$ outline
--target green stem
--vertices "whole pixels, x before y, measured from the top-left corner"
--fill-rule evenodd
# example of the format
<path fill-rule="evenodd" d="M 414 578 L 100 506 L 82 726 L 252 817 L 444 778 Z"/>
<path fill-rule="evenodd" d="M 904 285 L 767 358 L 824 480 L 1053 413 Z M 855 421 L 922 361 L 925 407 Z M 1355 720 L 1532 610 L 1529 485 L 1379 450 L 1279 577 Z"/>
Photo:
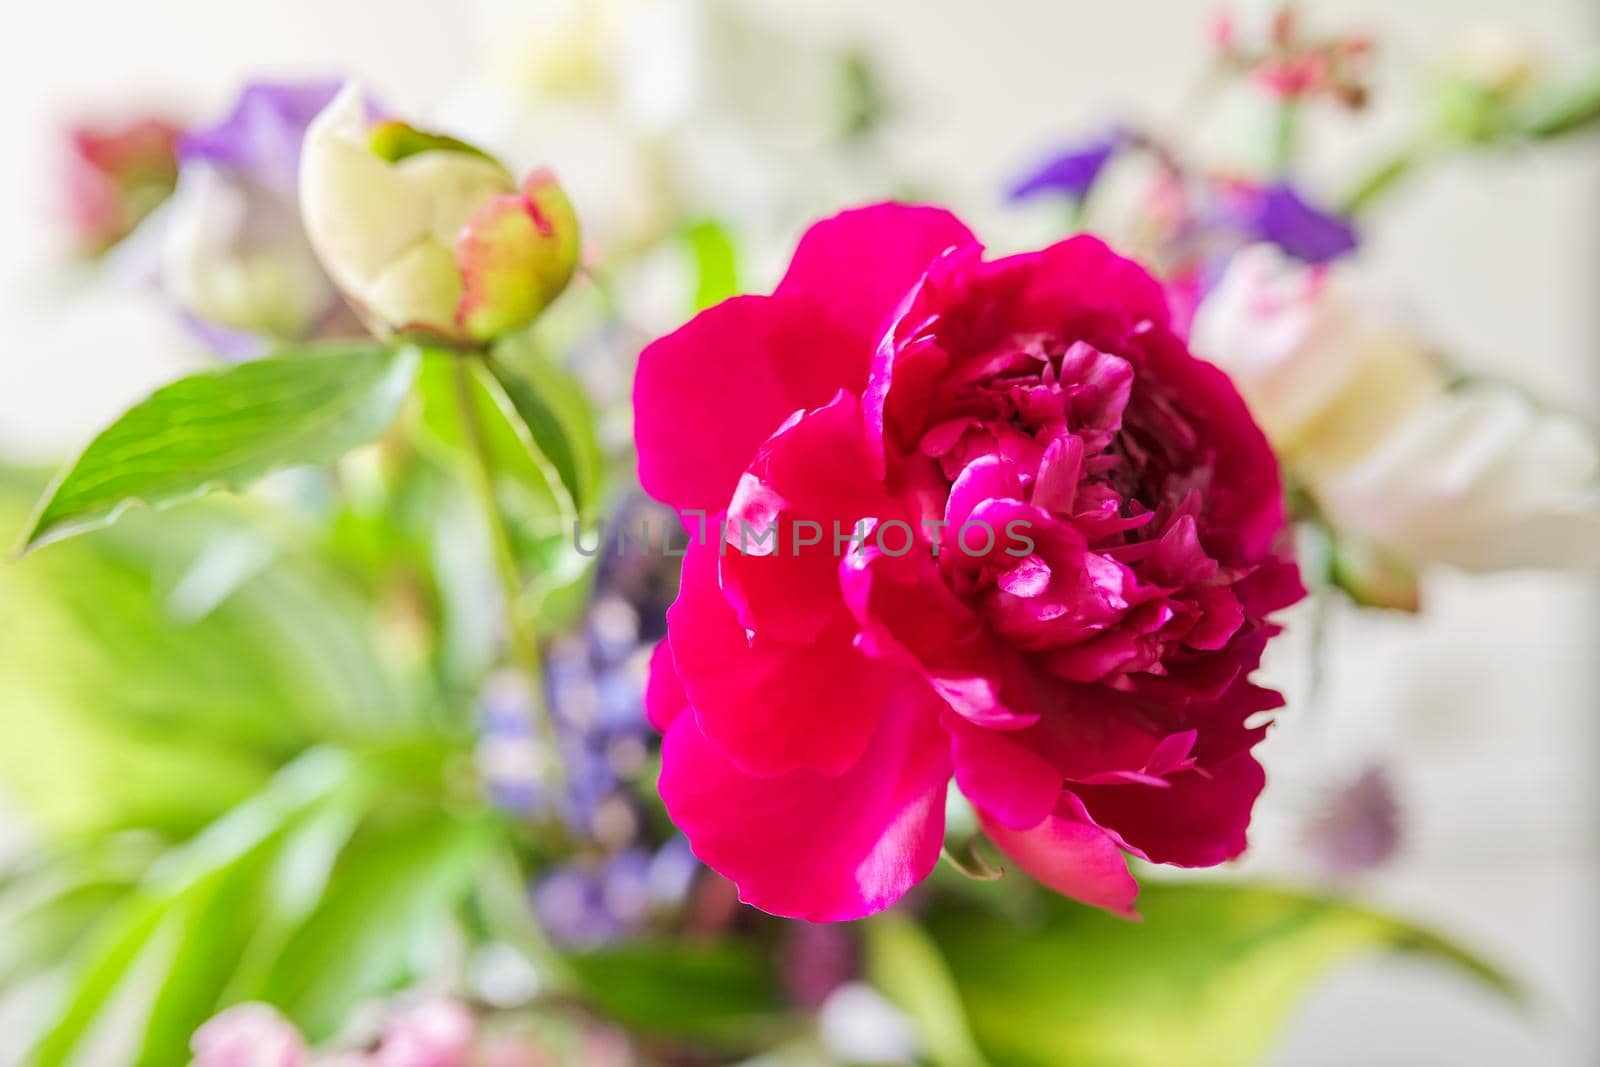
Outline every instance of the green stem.
<path fill-rule="evenodd" d="M 1281 176 L 1289 174 L 1293 169 L 1298 156 L 1299 140 L 1300 106 L 1297 100 L 1285 99 L 1278 102 L 1275 122 L 1271 161 L 1274 172 Z"/>
<path fill-rule="evenodd" d="M 543 668 L 538 638 L 520 609 L 523 586 L 509 528 L 495 492 L 494 464 L 474 396 L 471 361 L 481 356 L 458 355 L 452 358 L 453 385 L 473 461 L 474 485 L 491 541 L 491 547 L 502 589 L 508 653 L 512 661 L 523 673 L 539 706 L 534 726 L 549 758 L 545 771 L 551 785 L 559 785 L 563 771 L 553 718 L 543 698 Z"/>
<path fill-rule="evenodd" d="M 1369 170 L 1345 197 L 1339 207 L 1344 215 L 1357 215 L 1395 187 L 1416 168 L 1421 159 L 1421 151 L 1415 148 L 1408 148 L 1394 154 Z"/>
<path fill-rule="evenodd" d="M 967 877 L 977 881 L 994 881 L 1000 879 L 1005 873 L 1003 869 L 994 867 L 977 850 L 977 834 L 968 837 L 959 847 L 959 853 L 952 851 L 948 845 L 941 847 L 941 857 L 957 871 Z"/>

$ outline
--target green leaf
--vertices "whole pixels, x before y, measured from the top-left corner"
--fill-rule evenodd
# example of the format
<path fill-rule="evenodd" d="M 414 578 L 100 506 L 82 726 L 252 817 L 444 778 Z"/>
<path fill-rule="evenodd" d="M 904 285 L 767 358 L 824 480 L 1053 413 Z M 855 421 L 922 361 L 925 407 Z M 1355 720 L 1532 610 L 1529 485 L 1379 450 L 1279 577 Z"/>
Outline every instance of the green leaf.
<path fill-rule="evenodd" d="M 643 941 L 574 955 L 567 961 L 585 997 L 598 1013 L 628 1028 L 650 1034 L 732 1044 L 750 1044 L 781 1019 L 781 1002 L 772 973 L 757 945 L 741 941 L 726 940 L 706 943 L 654 942 Z"/>
<path fill-rule="evenodd" d="M 359 1000 L 393 992 L 416 977 L 424 960 L 436 953 L 456 911 L 498 843 L 493 820 L 461 819 L 424 809 L 382 825 L 365 828 L 343 852 L 319 906 L 289 940 L 257 992 L 257 998 L 278 1005 L 315 1042 L 333 1034 Z"/>
<path fill-rule="evenodd" d="M 162 508 L 219 487 L 238 491 L 270 472 L 289 467 L 329 463 L 381 433 L 391 423 L 415 375 L 415 352 L 360 346 L 295 351 L 185 378 L 159 389 L 102 431 L 47 492 L 23 541 L 24 550 L 111 522 L 135 502 Z"/>
<path fill-rule="evenodd" d="M 698 311 L 719 303 L 740 291 L 740 284 L 737 248 L 732 235 L 726 226 L 714 219 L 707 218 L 693 222 L 685 227 L 683 238 L 689 251 L 695 271 L 696 285 L 693 300 L 693 310 Z"/>
<path fill-rule="evenodd" d="M 123 984 L 125 978 L 149 946 L 165 915 L 161 902 L 138 897 L 130 897 L 91 934 L 92 945 L 85 964 L 73 982 L 66 1006 L 33 1050 L 27 1062 L 33 1067 L 60 1067 L 68 1062 Z"/>
<path fill-rule="evenodd" d="M 419 700 L 401 685 L 373 641 L 370 608 L 321 560 L 245 513 L 234 500 L 194 505 L 179 524 L 148 514 L 0 567 L 0 601 L 15 620 L 0 643 L 0 689 L 8 695 L 0 714 L 0 774 L 13 802 L 40 828 L 51 834 L 95 833 L 125 827 L 145 827 L 181 835 L 194 831 L 261 786 L 276 767 L 317 740 L 402 736 L 418 728 Z M 197 616 L 183 595 L 212 557 L 244 542 L 266 561 Z M 33 490 L 24 480 L 7 479 L 0 486 L 0 524 L 13 530 Z"/>
<path fill-rule="evenodd" d="M 526 609 L 541 619 L 551 615 L 551 606 L 587 577 L 590 562 L 575 547 L 573 530 L 577 519 L 572 494 L 535 439 L 528 423 L 520 416 L 501 383 L 477 360 L 456 354 L 430 353 L 424 361 L 420 384 L 420 441 L 453 467 L 463 481 L 477 477 L 469 435 L 474 428 L 466 422 L 455 376 L 465 373 L 473 402 L 470 411 L 489 453 L 494 495 L 511 529 L 514 551 L 528 577 Z M 598 469 L 598 446 L 583 469 Z"/>
<path fill-rule="evenodd" d="M 222 1002 L 230 1003 L 251 999 L 266 981 L 273 965 L 293 935 L 319 905 L 329 885 L 335 865 L 359 824 L 367 796 L 357 795 L 333 800 L 287 834 L 264 878 L 266 893 L 253 928 L 221 996 Z"/>
<path fill-rule="evenodd" d="M 174 928 L 174 947 L 145 1024 L 143 1043 L 135 1062 L 143 1067 L 161 1067 L 182 1061 L 190 1039 L 199 1025 L 229 1003 L 255 998 L 270 964 L 321 899 L 335 863 L 360 818 L 379 795 L 372 768 L 339 751 L 322 749 L 310 751 L 278 774 L 267 790 L 237 808 L 179 850 L 180 861 L 153 869 L 150 881 L 165 890 L 173 904 L 167 923 Z"/>
<path fill-rule="evenodd" d="M 526 535 L 536 539 L 570 535 L 570 523 L 574 513 L 572 499 L 558 471 L 543 453 L 502 387 L 479 361 L 457 354 L 428 352 L 424 360 L 419 382 L 422 440 L 467 477 L 473 464 L 469 416 L 484 437 L 494 476 L 496 496 Z M 467 375 L 472 408 L 464 410 L 457 390 L 456 375 Z"/>
<path fill-rule="evenodd" d="M 189 1038 L 203 1021 L 228 1004 L 310 985 L 323 994 L 342 975 L 359 977 L 317 1021 L 325 1030 L 360 996 L 388 991 L 397 966 L 414 962 L 419 929 L 442 930 L 473 869 L 454 862 L 463 841 L 487 842 L 483 824 L 449 819 L 436 811 L 442 750 L 403 749 L 357 756 L 331 749 L 313 749 L 275 775 L 267 787 L 149 866 L 139 883 L 124 894 L 72 962 L 63 1000 L 34 1053 L 42 1065 L 71 1062 L 110 1018 L 138 1051 L 133 1062 L 150 1067 L 182 1062 Z M 371 825 L 360 848 L 352 844 L 358 822 Z M 396 911 L 387 901 L 415 905 L 416 911 Z M 335 957 L 307 956 L 311 953 L 330 946 Z"/>
<path fill-rule="evenodd" d="M 183 893 L 169 908 L 163 924 L 170 930 L 171 945 L 163 961 L 165 972 L 156 987 L 134 1063 L 142 1067 L 160 1067 L 184 1062 L 190 1039 L 198 1027 L 221 1007 L 220 995 L 248 942 L 255 918 L 265 903 L 262 872 L 271 859 L 271 849 L 260 846 Z"/>
<path fill-rule="evenodd" d="M 493 374 L 541 453 L 549 460 L 569 492 L 578 515 L 589 516 L 598 505 L 605 461 L 597 435 L 594 410 L 582 386 L 563 368 L 550 359 L 524 334 L 497 347 L 491 366 Z"/>
<path fill-rule="evenodd" d="M 84 936 L 126 893 L 129 883 L 106 879 L 62 876 L 49 886 L 27 885 L 10 889 L 0 901 L 0 991 L 52 968 L 77 949 Z"/>
<path fill-rule="evenodd" d="M 334 753 L 314 752 L 284 770 L 263 791 L 154 864 L 134 891 L 127 894 L 81 962 L 68 988 L 64 1007 L 33 1053 L 39 1067 L 69 1062 L 129 983 L 129 975 L 148 953 L 164 950 L 146 977 L 150 991 L 145 1050 L 137 1062 L 157 1064 L 177 1062 L 195 1026 L 213 1011 L 222 980 L 230 971 L 248 929 L 263 851 L 285 824 L 346 778 L 349 765 Z"/>
<path fill-rule="evenodd" d="M 1488 963 L 1432 933 L 1392 917 L 1331 898 L 1237 884 L 1146 884 L 1139 903 L 1145 922 L 1131 923 L 1057 897 L 1041 898 L 1039 912 L 1020 921 L 966 901 L 943 902 L 928 914 L 925 927 L 944 955 L 979 1046 L 994 1067 L 1169 1067 L 1244 1067 L 1259 1060 L 1313 980 L 1338 961 L 1363 952 L 1409 951 L 1452 965 L 1509 997 L 1518 997 L 1516 985 Z"/>
<path fill-rule="evenodd" d="M 234 808 L 152 866 L 145 879 L 149 891 L 171 899 L 247 857 L 303 814 L 355 779 L 358 765 L 345 753 L 330 749 L 312 749 L 278 771 L 266 788 Z"/>

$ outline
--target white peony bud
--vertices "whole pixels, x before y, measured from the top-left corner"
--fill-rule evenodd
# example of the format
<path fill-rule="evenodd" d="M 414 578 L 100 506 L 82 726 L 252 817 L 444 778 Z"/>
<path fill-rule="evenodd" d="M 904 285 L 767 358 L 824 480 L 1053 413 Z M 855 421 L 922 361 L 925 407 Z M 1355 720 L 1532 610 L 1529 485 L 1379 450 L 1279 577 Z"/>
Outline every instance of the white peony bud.
<path fill-rule="evenodd" d="M 526 323 L 563 289 L 576 267 L 578 248 L 577 223 L 564 193 L 547 171 L 534 172 L 520 190 L 507 168 L 467 144 L 391 122 L 372 124 L 359 90 L 347 85 L 310 126 L 302 153 L 300 191 L 305 228 L 323 265 L 369 326 L 381 334 L 422 333 L 456 343 L 478 343 Z"/>

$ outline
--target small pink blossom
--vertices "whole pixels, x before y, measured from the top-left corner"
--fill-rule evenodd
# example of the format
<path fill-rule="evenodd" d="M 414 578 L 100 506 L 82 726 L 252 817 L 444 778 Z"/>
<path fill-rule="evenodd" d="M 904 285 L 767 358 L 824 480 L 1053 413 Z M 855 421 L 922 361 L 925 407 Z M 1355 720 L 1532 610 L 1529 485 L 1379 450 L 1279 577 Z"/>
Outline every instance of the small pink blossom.
<path fill-rule="evenodd" d="M 1256 79 L 1262 88 L 1275 95 L 1287 98 L 1297 98 L 1318 89 L 1325 83 L 1329 72 L 1328 58 L 1320 53 L 1308 52 L 1279 61 L 1263 63 L 1255 72 Z"/>
<path fill-rule="evenodd" d="M 432 999 L 404 1009 L 388 1021 L 378 1048 L 372 1058 L 373 1067 L 467 1067 L 477 1032 L 477 1022 L 472 1013 L 461 1003 L 447 999 Z"/>
<path fill-rule="evenodd" d="M 143 117 L 117 124 L 79 126 L 70 131 L 65 179 L 65 205 L 75 238 L 84 252 L 99 253 L 123 238 L 171 192 L 178 175 L 177 145 L 182 132 L 175 124 L 158 117 Z"/>
<path fill-rule="evenodd" d="M 191 1067 L 309 1067 L 310 1061 L 306 1044 L 297 1029 L 270 1006 L 257 1003 L 246 1003 L 227 1009 L 204 1024 L 194 1035 L 190 1046 L 194 1055 Z"/>
<path fill-rule="evenodd" d="M 556 1062 L 542 1046 L 530 1036 L 516 1033 L 502 1033 L 485 1037 L 479 1054 L 477 1067 L 556 1067 Z"/>

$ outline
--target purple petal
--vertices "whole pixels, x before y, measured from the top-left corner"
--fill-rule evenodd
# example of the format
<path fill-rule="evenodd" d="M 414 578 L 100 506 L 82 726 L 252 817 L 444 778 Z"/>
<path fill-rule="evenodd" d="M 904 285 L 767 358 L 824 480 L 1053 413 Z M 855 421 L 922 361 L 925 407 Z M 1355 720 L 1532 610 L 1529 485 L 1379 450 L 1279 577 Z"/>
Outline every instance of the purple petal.
<path fill-rule="evenodd" d="M 1111 157 L 1127 140 L 1121 130 L 1113 130 L 1109 133 L 1088 141 L 1071 146 L 1041 164 L 1014 183 L 1008 193 L 1008 200 L 1017 201 L 1043 194 L 1057 194 L 1076 199 L 1085 195 Z"/>
<path fill-rule="evenodd" d="M 179 161 L 203 160 L 249 175 L 268 187 L 292 196 L 297 182 L 301 144 L 308 124 L 338 92 L 339 81 L 314 81 L 298 83 L 259 82 L 246 85 L 228 116 L 216 124 L 190 131 L 179 141 Z"/>
<path fill-rule="evenodd" d="M 1402 834 L 1400 809 L 1391 775 L 1383 764 L 1372 764 L 1330 797 L 1326 807 L 1308 824 L 1305 837 L 1313 858 L 1324 871 L 1333 876 L 1349 876 L 1381 866 L 1397 852 Z"/>
<path fill-rule="evenodd" d="M 1320 210 L 1308 203 L 1288 184 L 1279 184 L 1264 188 L 1256 198 L 1252 214 L 1246 225 L 1254 237 L 1276 244 L 1291 256 L 1311 264 L 1324 263 L 1354 250 L 1358 244 L 1357 232 L 1346 218 Z"/>
<path fill-rule="evenodd" d="M 184 311 L 181 316 L 185 329 L 209 352 L 227 362 L 239 362 L 257 359 L 268 354 L 271 347 L 270 342 L 262 336 L 213 323 Z"/>

